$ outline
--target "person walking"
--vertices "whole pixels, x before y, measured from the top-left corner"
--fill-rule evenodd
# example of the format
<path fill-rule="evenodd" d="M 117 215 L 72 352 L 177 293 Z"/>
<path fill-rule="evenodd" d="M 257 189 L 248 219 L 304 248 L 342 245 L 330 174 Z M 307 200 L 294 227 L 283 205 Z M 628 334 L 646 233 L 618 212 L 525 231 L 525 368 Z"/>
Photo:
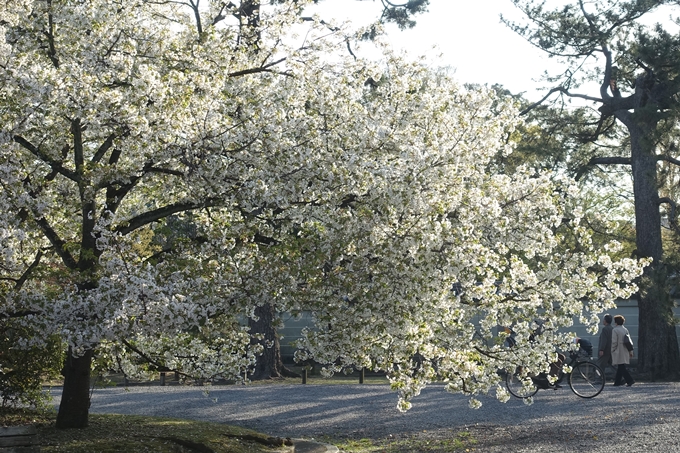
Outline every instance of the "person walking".
<path fill-rule="evenodd" d="M 598 354 L 597 365 L 606 373 L 607 368 L 612 365 L 612 355 L 611 351 L 612 341 L 612 332 L 613 328 L 612 323 L 612 316 L 609 314 L 605 314 L 602 319 L 603 327 L 600 332 L 598 348 Z"/>
<path fill-rule="evenodd" d="M 626 367 L 630 362 L 634 352 L 629 350 L 624 344 L 624 340 L 629 334 L 628 330 L 623 325 L 625 322 L 625 318 L 619 314 L 614 317 L 615 326 L 612 331 L 611 348 L 612 364 L 618 368 L 615 377 L 614 386 L 621 386 L 625 380 L 627 387 L 632 386 L 635 382 L 629 373 Z"/>

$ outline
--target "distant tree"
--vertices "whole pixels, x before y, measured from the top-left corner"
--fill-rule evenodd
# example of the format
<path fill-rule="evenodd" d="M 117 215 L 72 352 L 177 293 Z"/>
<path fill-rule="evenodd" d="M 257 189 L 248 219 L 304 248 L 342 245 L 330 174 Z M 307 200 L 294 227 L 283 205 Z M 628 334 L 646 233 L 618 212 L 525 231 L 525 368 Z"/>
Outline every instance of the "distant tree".
<path fill-rule="evenodd" d="M 672 228 L 677 229 L 677 199 L 660 194 L 661 174 L 668 168 L 679 164 L 674 145 L 679 111 L 677 99 L 680 93 L 679 62 L 680 37 L 665 30 L 662 25 L 644 26 L 639 20 L 663 6 L 677 7 L 677 2 L 656 0 L 589 2 L 577 1 L 551 9 L 546 3 L 527 0 L 512 0 L 528 17 L 529 24 L 508 24 L 516 31 L 551 56 L 565 62 L 565 72 L 548 79 L 556 84 L 541 101 L 529 107 L 527 111 L 538 106 L 553 96 L 592 102 L 598 107 L 596 114 L 577 119 L 576 130 L 569 135 L 583 143 L 599 141 L 600 146 L 592 147 L 585 163 L 589 167 L 615 165 L 628 167 L 632 176 L 635 216 L 636 256 L 653 258 L 653 264 L 645 272 L 638 297 L 640 310 L 638 371 L 659 378 L 677 376 L 680 371 L 680 358 L 672 310 L 673 302 L 668 290 L 668 278 L 674 273 L 664 255 L 662 227 L 662 214 Z M 590 94 L 578 92 L 583 82 L 598 81 L 599 92 Z M 613 135 L 622 130 L 626 132 L 615 141 Z M 574 113 L 568 112 L 563 116 L 574 121 Z"/>

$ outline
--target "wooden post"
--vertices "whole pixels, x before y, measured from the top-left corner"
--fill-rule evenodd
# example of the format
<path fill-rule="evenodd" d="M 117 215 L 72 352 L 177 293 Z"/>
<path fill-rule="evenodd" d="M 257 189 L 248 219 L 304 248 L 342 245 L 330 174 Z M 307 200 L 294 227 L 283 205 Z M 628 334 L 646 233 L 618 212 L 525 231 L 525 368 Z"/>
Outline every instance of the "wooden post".
<path fill-rule="evenodd" d="M 364 384 L 365 376 L 365 370 L 363 367 L 360 371 L 359 382 L 360 384 Z"/>
<path fill-rule="evenodd" d="M 303 368 L 302 371 L 302 384 L 307 384 L 307 376 L 308 372 L 307 368 Z"/>

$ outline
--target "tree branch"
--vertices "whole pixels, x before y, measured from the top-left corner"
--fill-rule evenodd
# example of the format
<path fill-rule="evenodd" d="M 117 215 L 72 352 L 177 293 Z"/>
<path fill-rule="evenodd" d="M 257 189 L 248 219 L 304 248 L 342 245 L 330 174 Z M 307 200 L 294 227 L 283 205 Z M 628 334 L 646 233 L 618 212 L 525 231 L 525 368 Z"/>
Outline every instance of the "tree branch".
<path fill-rule="evenodd" d="M 68 268 L 73 269 L 79 265 L 66 249 L 66 243 L 59 236 L 42 214 L 34 207 L 30 208 L 22 208 L 19 213 L 19 217 L 22 222 L 29 218 L 29 209 L 32 211 L 32 218 L 55 249 L 57 254 L 61 257 L 63 262 Z M 35 191 L 30 188 L 30 177 L 26 177 L 23 182 L 26 188 L 26 193 L 34 199 L 37 199 L 37 195 Z"/>
<path fill-rule="evenodd" d="M 158 361 L 154 359 L 132 344 L 125 339 L 121 339 L 121 342 L 128 348 L 140 356 L 144 360 L 149 363 L 157 367 L 159 371 L 164 372 L 175 372 L 184 376 L 191 377 L 187 374 L 169 368 L 165 365 Z"/>
<path fill-rule="evenodd" d="M 284 57 L 283 58 L 256 68 L 252 68 L 234 72 L 227 75 L 230 77 L 237 77 L 245 75 L 258 73 L 263 72 L 276 72 L 268 69 L 284 61 L 288 58 Z M 291 75 L 284 72 L 283 75 Z"/>
<path fill-rule="evenodd" d="M 79 180 L 84 168 L 84 151 L 82 137 L 82 127 L 80 119 L 74 119 L 71 123 L 71 134 L 73 135 L 74 147 L 74 160 L 76 168 L 76 171 L 79 177 Z"/>
<path fill-rule="evenodd" d="M 675 165 L 680 166 L 680 160 L 666 155 L 658 155 L 657 158 L 657 162 L 662 161 L 664 161 Z"/>
<path fill-rule="evenodd" d="M 605 69 L 603 78 L 602 83 L 600 86 L 600 95 L 603 100 L 603 103 L 607 103 L 612 97 L 607 92 L 607 90 L 611 90 L 613 96 L 620 97 L 620 93 L 616 87 L 616 81 L 612 84 L 613 71 L 611 51 L 609 49 L 606 44 L 602 44 L 601 48 L 603 53 L 605 57 Z"/>
<path fill-rule="evenodd" d="M 192 10 L 193 10 L 194 16 L 196 23 L 197 31 L 199 38 L 199 40 L 203 33 L 203 30 L 199 8 L 199 0 L 195 2 L 193 0 L 189 0 L 189 3 Z"/>
<path fill-rule="evenodd" d="M 48 51 L 48 55 L 53 64 L 55 68 L 59 69 L 59 59 L 57 55 L 55 44 L 54 33 L 54 21 L 51 9 L 52 9 L 52 1 L 48 0 L 48 5 L 50 10 L 48 13 L 48 31 L 44 33 L 47 35 L 49 48 Z"/>
<path fill-rule="evenodd" d="M 55 160 L 51 158 L 44 153 L 37 147 L 19 135 L 14 135 L 13 140 L 24 148 L 49 165 L 53 171 L 58 173 L 75 182 L 78 182 L 80 178 L 76 173 L 63 167 L 63 163 Z"/>
<path fill-rule="evenodd" d="M 121 134 L 111 133 L 98 149 L 92 158 L 92 163 L 98 163 L 109 149 L 113 146 L 113 143 L 116 138 L 125 134 L 125 133 Z"/>
<path fill-rule="evenodd" d="M 632 162 L 630 158 L 620 157 L 612 156 L 614 157 L 592 157 L 588 162 L 588 163 L 580 167 L 577 171 L 574 179 L 578 181 L 585 173 L 589 167 L 596 165 L 632 165 Z"/>
<path fill-rule="evenodd" d="M 42 251 L 39 250 L 36 256 L 33 261 L 26 270 L 16 282 L 15 285 L 15 291 L 21 289 L 21 288 L 28 278 L 33 271 L 39 264 L 43 255 Z"/>
<path fill-rule="evenodd" d="M 44 217 L 34 219 L 45 236 L 50 242 L 58 255 L 69 269 L 74 269 L 78 267 L 78 263 L 76 261 L 66 249 L 66 242 L 61 239 Z"/>
<path fill-rule="evenodd" d="M 32 310 L 20 310 L 22 311 L 5 313 L 0 313 L 0 319 L 7 319 L 18 318 L 27 316 L 32 315 L 36 315 L 41 314 L 41 312 Z"/>
<path fill-rule="evenodd" d="M 554 93 L 559 92 L 569 97 L 576 98 L 602 103 L 604 101 L 600 98 L 581 94 L 571 93 L 569 90 L 562 86 L 552 88 L 552 89 L 540 100 L 530 105 L 520 112 L 520 116 L 523 116 L 542 104 Z"/>
<path fill-rule="evenodd" d="M 159 167 L 149 166 L 144 168 L 144 172 L 147 173 L 154 173 L 171 175 L 176 176 L 184 176 L 184 172 L 177 170 L 167 169 Z"/>
<path fill-rule="evenodd" d="M 210 199 L 200 203 L 178 203 L 166 206 L 144 213 L 129 220 L 125 226 L 120 226 L 115 229 L 115 231 L 124 235 L 144 226 L 169 216 L 176 213 L 209 207 L 218 206 L 220 201 L 216 199 Z"/>
<path fill-rule="evenodd" d="M 151 164 L 147 164 L 143 169 L 141 174 L 133 177 L 126 183 L 119 181 L 108 181 L 97 186 L 97 189 L 106 188 L 106 204 L 105 209 L 115 213 L 126 194 L 136 186 L 137 182 L 141 180 L 143 176 L 149 173 L 167 174 L 181 177 L 185 174 L 179 170 L 166 169 L 152 166 Z M 118 188 L 114 187 L 118 184 Z"/>
<path fill-rule="evenodd" d="M 632 162 L 630 158 L 612 156 L 614 157 L 594 157 L 589 160 L 588 165 L 632 165 Z"/>

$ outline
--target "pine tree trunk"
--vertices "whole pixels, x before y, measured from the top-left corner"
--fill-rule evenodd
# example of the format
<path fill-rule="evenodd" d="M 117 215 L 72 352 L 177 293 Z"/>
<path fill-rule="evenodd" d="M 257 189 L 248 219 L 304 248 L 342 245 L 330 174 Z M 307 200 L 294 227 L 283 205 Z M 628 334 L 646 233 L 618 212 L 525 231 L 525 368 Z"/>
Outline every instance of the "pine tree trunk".
<path fill-rule="evenodd" d="M 643 284 L 639 305 L 638 359 L 638 372 L 651 379 L 667 379 L 677 377 L 679 372 L 679 356 L 676 330 L 672 310 L 672 301 L 665 281 L 667 277 L 665 272 L 661 269 L 650 269 L 646 274 L 645 284 Z"/>
<path fill-rule="evenodd" d="M 249 376 L 251 380 L 259 380 L 272 379 L 286 377 L 299 377 L 298 374 L 290 370 L 284 366 L 281 357 L 280 344 L 275 326 L 276 315 L 274 307 L 270 304 L 265 304 L 256 308 L 255 313 L 259 320 L 256 321 L 249 319 L 250 335 L 262 334 L 264 339 L 260 340 L 253 338 L 252 343 L 263 345 L 264 349 L 263 353 L 258 357 L 254 370 Z"/>
<path fill-rule="evenodd" d="M 653 136 L 648 127 L 629 127 L 631 139 L 631 158 L 634 189 L 636 232 L 636 246 L 638 255 L 642 257 L 651 257 L 655 261 L 646 270 L 640 285 L 639 305 L 638 372 L 653 379 L 673 378 L 677 376 L 680 370 L 680 354 L 672 309 L 672 302 L 663 265 L 663 253 L 657 177 L 657 160 L 651 144 L 645 143 L 646 138 Z"/>
<path fill-rule="evenodd" d="M 88 426 L 88 421 L 90 402 L 90 373 L 93 356 L 93 350 L 87 350 L 82 356 L 74 357 L 70 348 L 69 349 L 62 372 L 64 379 L 63 391 L 56 422 L 57 429 L 84 428 Z"/>

